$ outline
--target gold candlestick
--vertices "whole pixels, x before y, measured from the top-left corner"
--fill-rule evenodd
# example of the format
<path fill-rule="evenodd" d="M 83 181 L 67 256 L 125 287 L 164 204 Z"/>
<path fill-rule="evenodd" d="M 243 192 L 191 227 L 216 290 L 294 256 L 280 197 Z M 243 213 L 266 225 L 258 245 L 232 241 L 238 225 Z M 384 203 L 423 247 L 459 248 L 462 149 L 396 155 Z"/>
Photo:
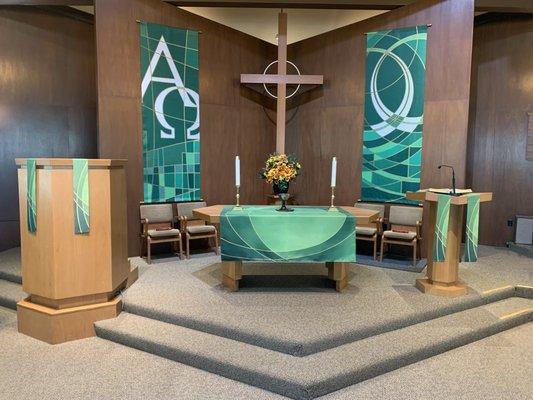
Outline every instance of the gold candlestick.
<path fill-rule="evenodd" d="M 337 211 L 337 209 L 334 205 L 335 193 L 335 188 L 333 185 L 331 188 L 331 202 L 330 207 L 328 211 Z"/>
<path fill-rule="evenodd" d="M 240 210 L 243 208 L 240 205 L 240 187 L 238 184 L 236 187 L 236 204 L 234 208 L 234 210 Z"/>

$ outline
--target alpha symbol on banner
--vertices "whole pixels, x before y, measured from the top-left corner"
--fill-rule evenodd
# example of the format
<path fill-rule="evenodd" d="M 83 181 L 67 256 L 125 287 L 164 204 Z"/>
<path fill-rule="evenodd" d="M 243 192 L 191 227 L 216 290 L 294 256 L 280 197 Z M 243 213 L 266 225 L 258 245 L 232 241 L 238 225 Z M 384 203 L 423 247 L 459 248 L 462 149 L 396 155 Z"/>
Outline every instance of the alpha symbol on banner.
<path fill-rule="evenodd" d="M 185 107 L 196 109 L 196 118 L 192 125 L 186 129 L 186 139 L 198 140 L 200 137 L 200 131 L 193 132 L 199 128 L 199 109 L 200 105 L 199 98 L 199 94 L 191 89 L 185 87 L 183 81 L 175 64 L 171 53 L 163 36 L 161 36 L 149 66 L 143 78 L 141 87 L 143 98 L 151 82 L 169 83 L 173 85 L 161 91 L 155 99 L 154 106 L 154 112 L 159 122 L 166 130 L 161 129 L 160 133 L 162 139 L 175 139 L 175 129 L 167 120 L 164 113 L 164 104 L 167 96 L 172 92 L 177 90 L 182 100 Z M 162 55 L 167 62 L 173 77 L 158 77 L 153 75 Z"/>

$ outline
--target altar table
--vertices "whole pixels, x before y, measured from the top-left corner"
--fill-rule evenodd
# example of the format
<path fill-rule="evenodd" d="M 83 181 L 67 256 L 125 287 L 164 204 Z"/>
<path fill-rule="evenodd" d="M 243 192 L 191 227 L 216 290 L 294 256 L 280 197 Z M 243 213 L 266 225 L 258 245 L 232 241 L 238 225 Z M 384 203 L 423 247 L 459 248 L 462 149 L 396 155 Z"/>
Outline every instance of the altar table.
<path fill-rule="evenodd" d="M 324 263 L 329 270 L 328 277 L 335 281 L 337 291 L 342 291 L 347 285 L 347 263 L 355 262 L 355 223 L 368 223 L 379 217 L 376 211 L 352 207 L 340 207 L 335 211 L 328 211 L 328 207 L 294 207 L 294 211 L 289 213 L 277 212 L 275 206 L 244 206 L 240 209 L 236 209 L 232 206 L 217 205 L 193 210 L 194 215 L 210 223 L 220 223 L 222 255 L 222 284 L 233 292 L 239 289 L 239 281 L 242 277 L 242 261 L 257 261 L 271 263 Z"/>

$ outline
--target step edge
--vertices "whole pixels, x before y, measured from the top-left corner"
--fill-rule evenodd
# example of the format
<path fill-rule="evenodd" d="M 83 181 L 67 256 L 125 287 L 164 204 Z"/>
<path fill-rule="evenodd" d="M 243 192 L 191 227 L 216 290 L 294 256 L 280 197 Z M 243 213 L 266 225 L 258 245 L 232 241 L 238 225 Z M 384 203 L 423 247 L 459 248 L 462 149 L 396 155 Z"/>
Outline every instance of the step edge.
<path fill-rule="evenodd" d="M 303 357 L 329 350 L 344 344 L 348 344 L 374 336 L 378 334 L 383 334 L 471 309 L 476 308 L 516 296 L 516 286 L 505 286 L 491 290 L 488 294 L 481 293 L 479 297 L 475 297 L 462 304 L 455 304 L 444 307 L 438 310 L 429 310 L 421 314 L 414 312 L 408 316 L 382 323 L 380 326 L 351 331 L 319 340 L 315 340 L 295 342 L 277 340 L 266 336 L 240 330 L 215 323 L 207 322 L 187 316 L 181 315 L 177 317 L 167 312 L 158 311 L 136 304 L 129 304 L 126 296 L 123 305 L 123 310 L 129 313 L 190 329 L 230 339 L 238 338 L 238 341 L 259 347 L 298 357 Z M 258 337 L 270 345 L 258 345 L 254 343 Z"/>
<path fill-rule="evenodd" d="M 379 363 L 375 363 L 358 368 L 353 368 L 343 374 L 334 374 L 317 381 L 311 372 L 302 374 L 302 369 L 290 365 L 280 376 L 269 374 L 269 369 L 258 371 L 245 366 L 230 364 L 218 359 L 211 359 L 205 354 L 199 356 L 191 351 L 172 347 L 151 338 L 146 338 L 124 333 L 120 336 L 123 340 L 115 340 L 116 335 L 106 335 L 106 328 L 112 333 L 113 329 L 97 326 L 97 335 L 106 339 L 203 370 L 295 399 L 311 399 L 330 393 L 406 366 L 432 357 L 485 338 L 528 322 L 533 321 L 533 311 L 518 313 L 504 319 L 495 317 L 493 322 L 438 343 L 433 342 L 413 352 L 406 348 L 404 353 L 385 359 L 380 359 Z M 290 361 L 305 362 L 305 358 L 295 357 L 285 355 Z M 148 350 L 152 348 L 147 344 L 151 344 L 160 351 L 155 352 Z M 240 376 L 251 377 L 247 379 L 239 379 Z M 205 369 L 205 364 L 210 365 L 209 369 Z M 142 317 L 134 315 L 135 318 L 146 318 Z M 294 370 L 298 370 L 299 374 L 295 374 Z M 168 353 L 174 356 L 169 358 Z M 165 322 L 154 321 L 161 324 Z"/>

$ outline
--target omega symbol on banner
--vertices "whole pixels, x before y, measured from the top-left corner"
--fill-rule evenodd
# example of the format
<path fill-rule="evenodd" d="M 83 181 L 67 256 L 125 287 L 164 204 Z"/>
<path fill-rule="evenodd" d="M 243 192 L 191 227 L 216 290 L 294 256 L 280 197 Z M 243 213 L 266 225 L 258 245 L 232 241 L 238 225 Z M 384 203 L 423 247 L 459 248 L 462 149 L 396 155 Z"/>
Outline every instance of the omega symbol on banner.
<path fill-rule="evenodd" d="M 195 90 L 185 87 L 168 46 L 163 36 L 161 36 L 156 49 L 150 61 L 149 69 L 148 67 L 142 81 L 142 96 L 143 100 L 148 88 L 152 82 L 168 83 L 172 85 L 157 94 L 154 93 L 154 113 L 158 121 L 164 129 L 159 130 L 161 139 L 176 139 L 175 127 L 167 120 L 164 110 L 164 106 L 168 95 L 177 90 L 185 108 L 193 108 L 196 110 L 195 119 L 192 124 L 186 130 L 186 139 L 191 140 L 199 140 L 200 136 L 199 127 L 199 110 L 200 106 L 199 95 Z M 162 55 L 168 65 L 171 77 L 154 76 L 154 72 L 158 66 Z"/>

